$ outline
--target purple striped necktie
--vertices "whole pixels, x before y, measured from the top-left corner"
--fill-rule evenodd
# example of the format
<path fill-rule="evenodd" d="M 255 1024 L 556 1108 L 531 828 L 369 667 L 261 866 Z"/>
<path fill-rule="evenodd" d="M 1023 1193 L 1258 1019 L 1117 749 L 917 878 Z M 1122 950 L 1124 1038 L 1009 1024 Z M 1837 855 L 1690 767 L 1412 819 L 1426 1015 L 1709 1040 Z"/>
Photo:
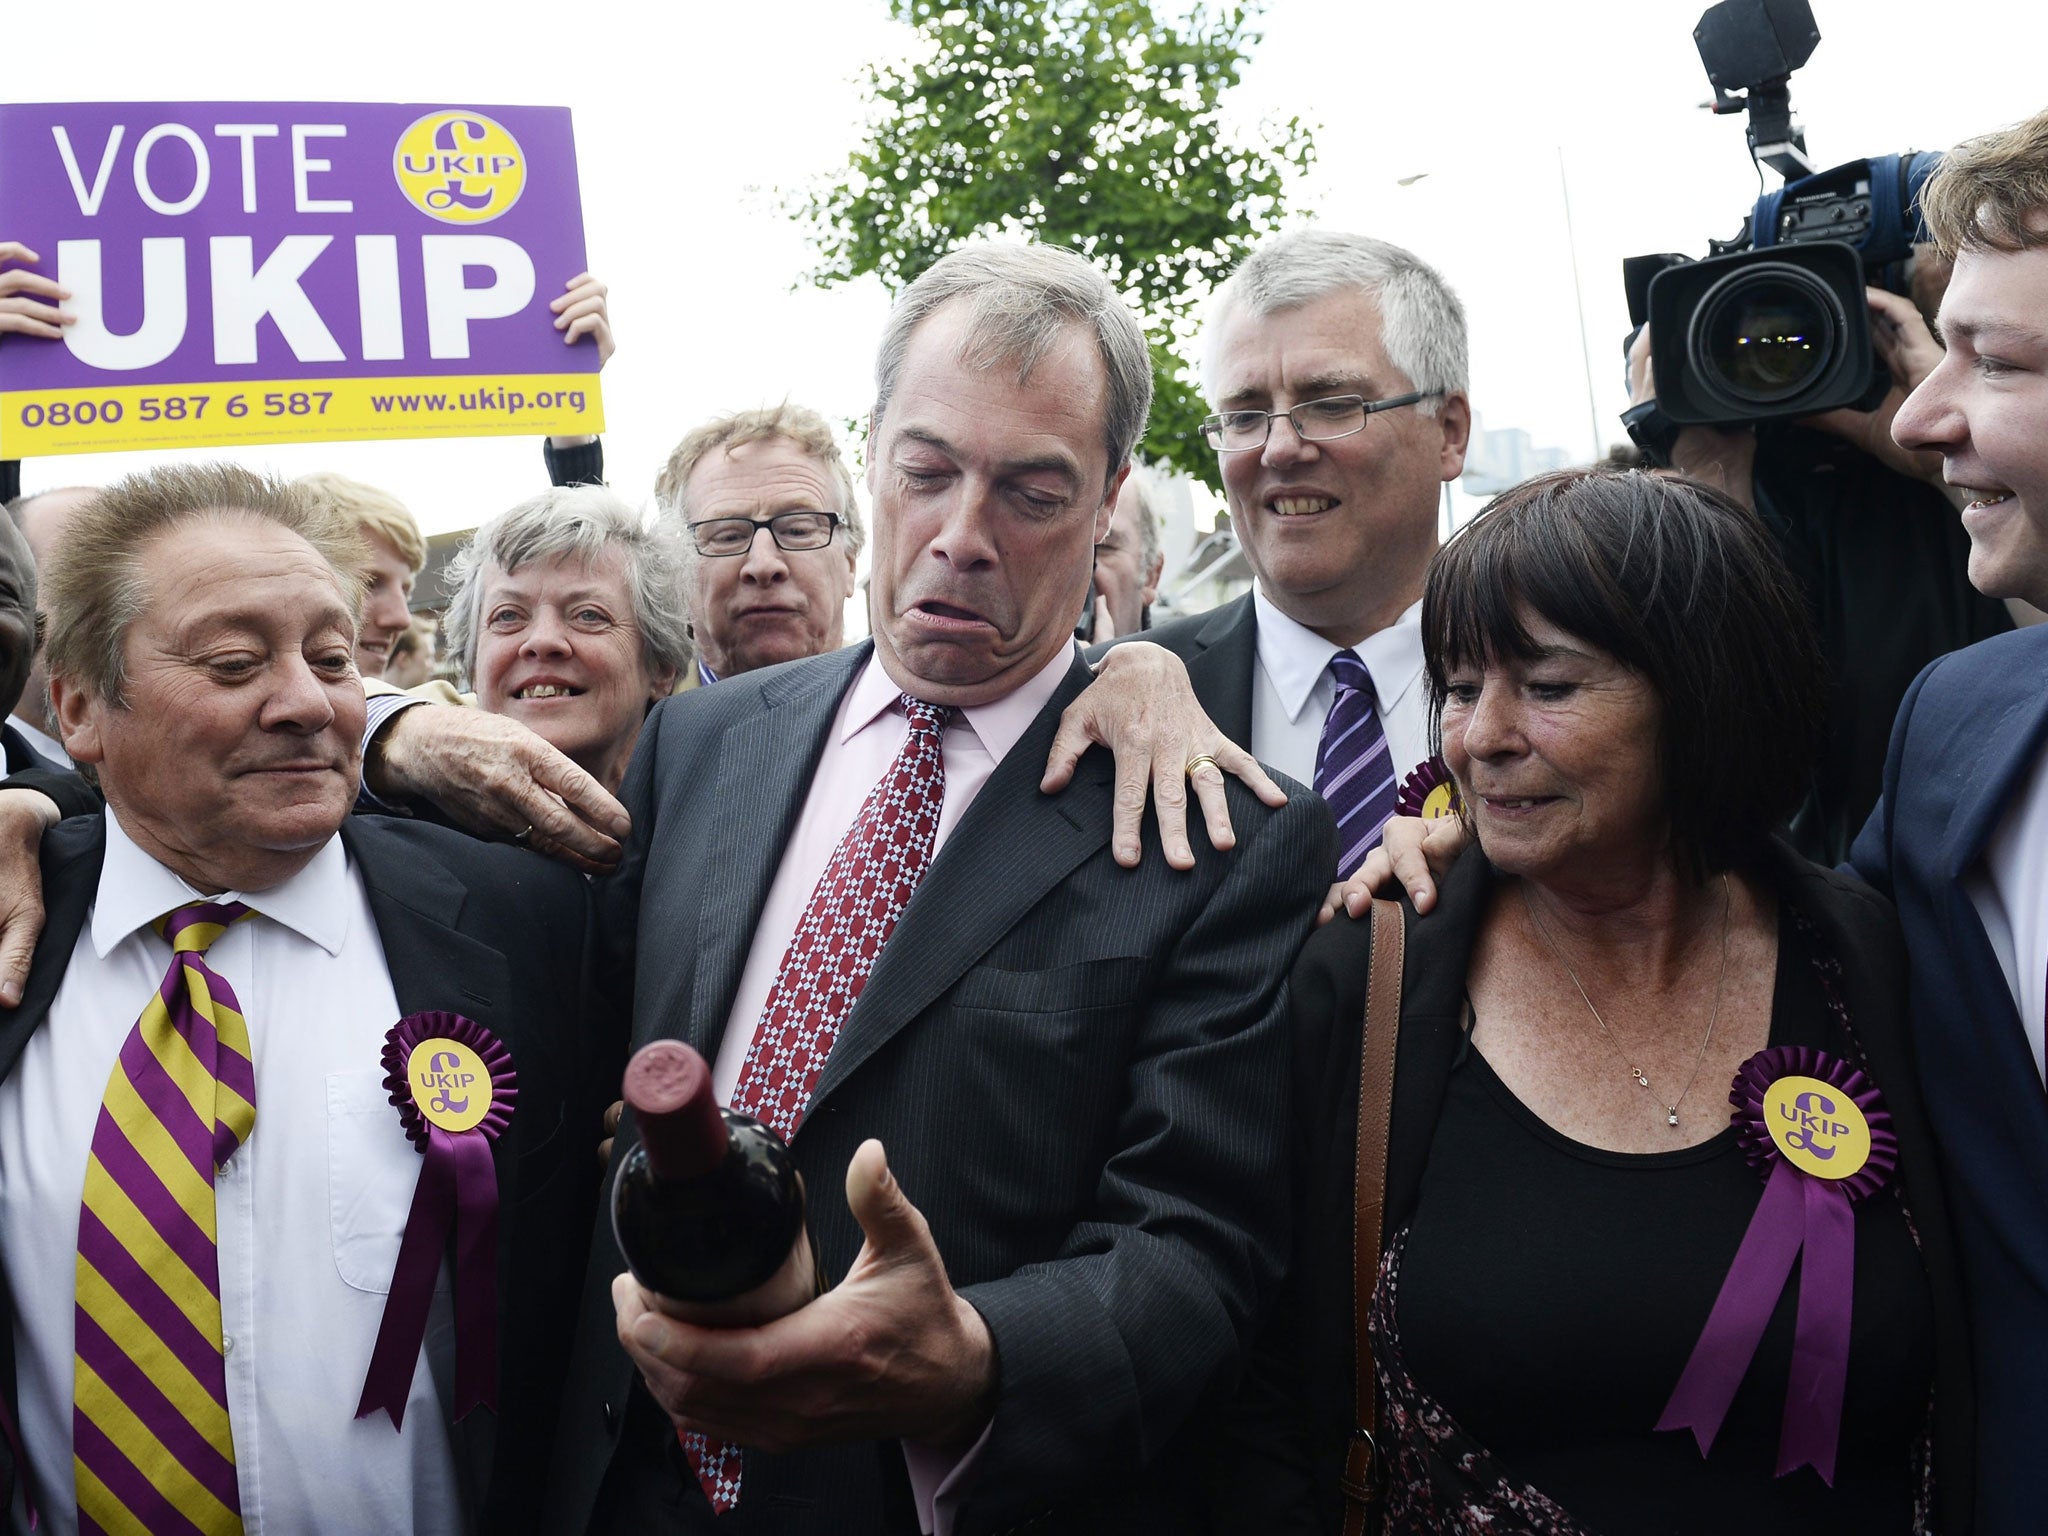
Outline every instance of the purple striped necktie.
<path fill-rule="evenodd" d="M 204 952 L 228 926 L 254 914 L 243 904 L 200 902 L 177 910 L 156 925 L 175 950 L 168 972 L 123 1044 L 108 1083 L 91 1146 L 77 1241 L 74 1466 L 80 1533 L 148 1531 L 154 1536 L 241 1536 L 242 1523 L 226 1386 L 214 1177 L 253 1131 L 255 1086 L 248 1032 L 233 991 L 204 961 Z"/>
<path fill-rule="evenodd" d="M 1313 786 L 1331 808 L 1338 827 L 1338 880 L 1352 876 L 1379 838 L 1397 803 L 1397 778 L 1367 667 L 1351 650 L 1339 650 L 1327 665 L 1337 690 L 1319 742 Z"/>

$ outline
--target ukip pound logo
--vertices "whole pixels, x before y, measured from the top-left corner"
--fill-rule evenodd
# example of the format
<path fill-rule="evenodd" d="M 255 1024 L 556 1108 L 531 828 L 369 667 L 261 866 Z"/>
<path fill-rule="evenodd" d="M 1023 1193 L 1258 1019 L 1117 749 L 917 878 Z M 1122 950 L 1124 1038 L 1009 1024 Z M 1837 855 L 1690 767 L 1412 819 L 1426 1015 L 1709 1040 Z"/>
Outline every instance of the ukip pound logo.
<path fill-rule="evenodd" d="M 1796 1168 L 1814 1177 L 1837 1182 L 1861 1171 L 1871 1154 L 1871 1135 L 1867 1119 L 1856 1103 L 1842 1090 L 1817 1078 L 1789 1075 L 1776 1079 L 1763 1096 L 1767 1129 L 1778 1149 Z"/>
<path fill-rule="evenodd" d="M 520 144 L 504 126 L 490 118 L 465 110 L 444 110 L 418 119 L 403 132 L 394 153 L 394 170 L 400 189 L 413 205 L 437 220 L 458 225 L 480 225 L 499 218 L 516 204 L 526 184 L 527 162 Z"/>
<path fill-rule="evenodd" d="M 494 1096 L 492 1078 L 483 1060 L 472 1048 L 456 1040 L 443 1037 L 424 1040 L 413 1048 L 408 1061 L 408 1076 L 415 1104 L 430 1123 L 451 1134 L 466 1131 L 481 1123 L 489 1111 Z"/>

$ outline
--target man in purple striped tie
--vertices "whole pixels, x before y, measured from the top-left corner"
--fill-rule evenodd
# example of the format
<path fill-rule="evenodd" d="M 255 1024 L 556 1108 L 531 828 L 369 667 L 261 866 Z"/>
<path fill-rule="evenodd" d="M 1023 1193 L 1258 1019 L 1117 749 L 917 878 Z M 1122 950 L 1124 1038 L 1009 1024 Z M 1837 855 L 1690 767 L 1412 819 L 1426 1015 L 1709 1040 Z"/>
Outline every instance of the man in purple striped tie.
<path fill-rule="evenodd" d="M 1442 276 L 1407 250 L 1369 237 L 1313 228 L 1270 239 L 1255 250 L 1219 293 L 1206 333 L 1205 383 L 1214 410 L 1202 430 L 1218 456 L 1234 531 L 1255 579 L 1253 591 L 1227 605 L 1147 631 L 1143 637 L 1182 656 L 1199 702 L 1225 735 L 1250 746 L 1256 758 L 1323 793 L 1340 822 L 1337 874 L 1354 872 L 1394 808 L 1398 784 L 1429 756 L 1419 617 L 1423 572 L 1438 543 L 1440 487 L 1461 474 L 1471 425 L 1464 310 Z"/>
<path fill-rule="evenodd" d="M 177 466 L 130 478 L 81 508 L 44 582 L 54 711 L 72 757 L 98 771 L 106 813 L 70 818 L 41 844 L 48 916 L 22 1005 L 0 1019 L 0 1374 L 0 1488 L 16 1531 L 189 1533 L 531 1530 L 592 1208 L 586 1141 L 557 1131 L 594 1122 L 617 1051 L 586 995 L 591 904 L 584 880 L 535 854 L 381 817 L 352 821 L 365 703 L 355 662 L 359 550 L 348 522 L 295 489 L 227 466 Z M 454 1170 L 456 1231 L 423 1227 L 423 1267 L 410 1287 L 394 1277 L 425 1165 L 396 1106 L 384 1053 L 400 1017 L 431 1015 L 433 1034 L 494 1042 L 490 1092 L 508 1118 Z M 468 1231 L 483 1265 L 443 1269 L 443 1249 Z M 385 1336 L 409 1296 L 414 1332 Z"/>

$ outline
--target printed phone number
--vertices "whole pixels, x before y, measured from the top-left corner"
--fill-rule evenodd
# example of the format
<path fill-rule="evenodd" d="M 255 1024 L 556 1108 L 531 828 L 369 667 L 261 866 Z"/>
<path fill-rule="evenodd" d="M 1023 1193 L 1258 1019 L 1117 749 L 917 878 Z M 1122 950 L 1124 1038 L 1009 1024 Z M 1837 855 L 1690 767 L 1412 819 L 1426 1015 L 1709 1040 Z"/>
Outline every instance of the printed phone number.
<path fill-rule="evenodd" d="M 118 398 L 101 401 L 83 400 L 75 402 L 27 403 L 21 408 L 20 423 L 25 428 L 85 426 L 120 423 L 125 408 Z M 202 394 L 141 398 L 137 403 L 137 419 L 142 422 L 203 420 L 214 396 Z M 334 395 L 329 391 L 265 393 L 261 400 L 261 415 L 268 417 L 299 416 L 324 416 Z M 252 414 L 248 396 L 238 394 L 226 398 L 223 407 L 226 416 L 239 419 Z"/>

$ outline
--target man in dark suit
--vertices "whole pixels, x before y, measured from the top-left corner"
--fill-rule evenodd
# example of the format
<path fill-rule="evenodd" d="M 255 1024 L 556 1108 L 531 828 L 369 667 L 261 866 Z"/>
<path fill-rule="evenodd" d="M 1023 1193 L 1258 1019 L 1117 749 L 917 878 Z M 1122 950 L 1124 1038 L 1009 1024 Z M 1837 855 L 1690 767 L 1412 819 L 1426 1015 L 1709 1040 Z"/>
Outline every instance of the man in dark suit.
<path fill-rule="evenodd" d="M 1916 1048 L 1928 1110 L 1943 1153 L 1973 1318 L 1979 1423 L 1978 1531 L 1999 1534 L 2038 1530 L 2048 1499 L 2048 1463 L 2038 1454 L 2048 1419 L 2048 1096 L 2043 1094 L 2044 1011 L 2048 1011 L 2048 625 L 1992 638 L 1934 662 L 1911 686 L 1895 723 L 1880 803 L 1852 850 L 1853 868 L 1895 901 L 1907 937 Z M 1946 353 L 1897 413 L 1893 433 L 1904 448 L 1941 452 L 1946 481 L 1974 495 L 1964 512 L 1972 584 L 1982 593 L 2048 607 L 2048 198 L 2048 112 L 1956 148 L 1923 193 L 1922 208 L 1937 245 L 1956 265 L 1940 314 Z"/>
<path fill-rule="evenodd" d="M 0 729 L 7 774 L 25 770 L 66 771 L 71 765 L 48 733 L 46 678 L 42 669 L 36 607 L 38 557 L 31 529 L 60 524 L 72 509 L 90 499 L 92 490 L 73 487 L 9 501 L 0 531 L 0 702 L 8 713 Z"/>
<path fill-rule="evenodd" d="M 1348 874 L 1377 832 L 1361 823 L 1392 812 L 1395 786 L 1429 756 L 1419 617 L 1424 569 L 1437 547 L 1441 486 L 1461 474 L 1471 427 L 1463 308 L 1440 275 L 1407 250 L 1367 237 L 1316 229 L 1263 242 L 1221 289 L 1205 335 L 1205 385 L 1215 411 L 1203 430 L 1218 453 L 1234 533 L 1254 577 L 1254 590 L 1229 604 L 1148 630 L 1142 637 L 1183 657 L 1200 703 L 1222 731 L 1266 764 L 1320 790 L 1344 771 L 1325 745 L 1348 723 L 1336 712 L 1348 664 L 1370 679 L 1372 726 L 1386 741 L 1385 766 L 1372 773 L 1380 792 L 1339 835 Z"/>
<path fill-rule="evenodd" d="M 279 484 L 218 465 L 160 470 L 113 487 L 78 517 L 70 546 L 47 577 L 53 698 L 71 750 L 98 770 L 108 810 L 62 823 L 41 845 L 49 914 L 21 1006 L 0 1018 L 0 1289 L 8 1314 L 0 1366 L 11 1435 L 0 1437 L 0 1467 L 17 1522 L 34 1506 L 49 1529 L 205 1530 L 533 1530 L 593 1201 L 585 1136 L 619 1060 L 593 1002 L 590 898 L 580 877 L 537 856 L 426 826 L 350 817 L 364 704 L 352 661 L 354 589 L 349 531 Z M 383 1050 L 395 1021 L 419 1013 L 456 1014 L 489 1032 L 509 1056 L 517 1097 L 484 1160 L 495 1188 L 496 1247 L 435 1285 L 448 1243 L 428 1241 L 421 1333 L 396 1335 L 390 1396 L 401 1412 L 361 1411 L 422 1167 L 393 1097 Z M 480 1279 L 497 1287 L 495 1329 L 479 1321 Z M 456 1200 L 480 1196 L 472 1157 Z"/>
<path fill-rule="evenodd" d="M 1069 252 L 993 245 L 953 253 L 906 291 L 884 332 L 868 456 L 874 507 L 873 644 L 750 674 L 657 706 L 623 790 L 635 830 L 607 897 L 609 931 L 631 943 L 637 1041 L 680 1035 L 714 1062 L 714 1087 L 784 1131 L 807 1181 L 811 1234 L 832 1289 L 761 1329 L 703 1330 L 659 1315 L 599 1223 L 544 1525 L 555 1531 L 941 1532 L 1178 1529 L 1190 1519 L 1190 1450 L 1180 1430 L 1208 1393 L 1227 1386 L 1283 1257 L 1286 1201 L 1283 979 L 1325 880 L 1330 832 L 1325 808 L 1299 791 L 1276 813 L 1230 786 L 1239 846 L 1174 873 L 1154 850 L 1134 869 L 1112 857 L 1113 769 L 1098 753 L 1057 798 L 1035 792 L 1063 708 L 1087 681 L 1071 628 L 1150 394 L 1143 332 L 1101 275 Z"/>

